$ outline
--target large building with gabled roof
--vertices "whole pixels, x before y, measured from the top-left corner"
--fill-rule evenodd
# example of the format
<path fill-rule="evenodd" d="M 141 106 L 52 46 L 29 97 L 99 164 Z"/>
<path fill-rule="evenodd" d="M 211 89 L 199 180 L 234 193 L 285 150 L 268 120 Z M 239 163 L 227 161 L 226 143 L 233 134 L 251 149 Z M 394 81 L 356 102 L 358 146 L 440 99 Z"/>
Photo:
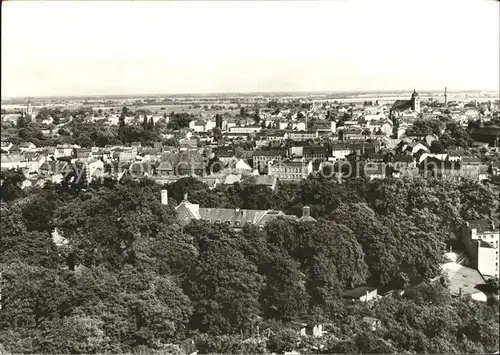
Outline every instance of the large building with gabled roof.
<path fill-rule="evenodd" d="M 192 219 L 201 220 L 217 224 L 225 224 L 236 230 L 240 230 L 247 225 L 251 225 L 263 228 L 265 224 L 273 221 L 280 217 L 290 219 L 297 221 L 315 221 L 309 214 L 309 208 L 304 207 L 304 211 L 307 215 L 299 219 L 294 215 L 288 215 L 281 211 L 271 210 L 261 210 L 216 208 L 204 208 L 199 206 L 199 204 L 195 204 L 188 201 L 187 193 L 185 194 L 184 199 L 175 209 L 178 220 L 182 225 L 188 224 Z"/>
<path fill-rule="evenodd" d="M 395 113 L 398 112 L 402 112 L 411 110 L 416 112 L 419 113 L 421 112 L 420 105 L 420 99 L 418 94 L 415 89 L 413 92 L 410 100 L 396 100 L 392 106 L 390 110 L 390 117 L 392 118 Z"/>

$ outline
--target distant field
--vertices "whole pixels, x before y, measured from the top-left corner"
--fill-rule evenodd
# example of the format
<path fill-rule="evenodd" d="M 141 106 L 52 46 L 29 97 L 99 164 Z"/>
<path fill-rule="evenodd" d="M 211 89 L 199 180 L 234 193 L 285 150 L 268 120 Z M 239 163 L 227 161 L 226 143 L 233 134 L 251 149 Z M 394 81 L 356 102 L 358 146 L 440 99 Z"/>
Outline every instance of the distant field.
<path fill-rule="evenodd" d="M 148 110 L 154 113 L 158 112 L 158 114 L 166 113 L 177 112 L 189 112 L 193 114 L 205 113 L 206 114 L 214 114 L 220 112 L 220 110 L 212 110 L 210 109 L 206 110 L 202 107 L 198 108 L 193 108 L 192 105 L 170 105 L 154 104 L 156 105 L 127 106 L 134 111 L 140 109 Z M 116 105 L 117 106 L 97 107 L 92 108 L 96 110 L 102 109 L 104 111 L 108 111 L 113 107 L 114 111 L 121 110 L 122 106 Z M 230 112 L 234 111 L 234 113 L 239 112 L 239 108 L 232 109 L 228 109 L 226 104 L 226 109 L 222 111 Z"/>

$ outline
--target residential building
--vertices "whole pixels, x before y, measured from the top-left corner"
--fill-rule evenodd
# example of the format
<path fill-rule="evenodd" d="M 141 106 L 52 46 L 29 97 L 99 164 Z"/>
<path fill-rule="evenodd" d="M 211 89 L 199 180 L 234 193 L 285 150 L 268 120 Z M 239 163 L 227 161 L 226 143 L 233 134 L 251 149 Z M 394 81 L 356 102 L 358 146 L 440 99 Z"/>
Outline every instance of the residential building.
<path fill-rule="evenodd" d="M 495 125 L 490 126 L 485 126 L 473 129 L 470 133 L 470 137 L 475 141 L 481 143 L 487 143 L 491 147 L 499 147 L 500 139 L 500 127 Z"/>
<path fill-rule="evenodd" d="M 6 170 L 10 169 L 25 168 L 28 166 L 28 163 L 22 154 L 0 154 L 0 165 L 2 169 Z"/>
<path fill-rule="evenodd" d="M 251 134 L 259 132 L 262 130 L 262 127 L 249 126 L 245 126 L 243 127 L 230 127 L 229 130 L 230 133 L 233 133 L 248 134 L 246 135 Z"/>
<path fill-rule="evenodd" d="M 302 216 L 299 220 L 299 222 L 317 222 L 315 221 L 317 220 L 310 216 L 310 207 L 308 206 L 304 206 L 302 210 Z"/>
<path fill-rule="evenodd" d="M 289 157 L 295 158 L 299 157 L 303 157 L 303 146 L 292 146 L 288 148 Z"/>
<path fill-rule="evenodd" d="M 462 227 L 462 240 L 466 248 L 468 254 L 471 259 L 474 268 L 475 268 L 484 276 L 499 276 L 499 269 L 498 265 L 499 261 L 499 220 L 497 219 L 491 220 L 468 220 Z"/>
<path fill-rule="evenodd" d="M 304 146 L 302 151 L 302 155 L 306 161 L 313 160 L 324 160 L 326 156 L 326 148 L 323 146 Z"/>
<path fill-rule="evenodd" d="M 223 138 L 231 140 L 238 139 L 244 140 L 248 140 L 249 138 L 249 133 L 239 132 L 231 131 L 229 132 L 225 132 L 222 134 Z"/>
<path fill-rule="evenodd" d="M 31 151 L 35 149 L 36 149 L 36 145 L 30 142 L 22 142 L 18 144 L 18 145 L 21 151 L 25 152 L 26 151 Z"/>
<path fill-rule="evenodd" d="M 209 189 L 209 190 L 213 190 L 215 188 L 220 184 L 220 180 L 218 178 L 214 177 L 197 177 L 198 179 L 207 185 L 208 185 Z"/>
<path fill-rule="evenodd" d="M 351 127 L 342 131 L 341 135 L 340 135 L 342 138 L 342 140 L 347 140 L 364 139 L 365 137 L 363 134 L 363 130 L 360 128 L 355 127 Z"/>
<path fill-rule="evenodd" d="M 367 178 L 371 180 L 376 179 L 383 179 L 387 177 L 386 164 L 382 162 L 382 163 L 371 162 L 367 162 L 364 164 L 364 168 L 363 170 L 364 174 Z"/>
<path fill-rule="evenodd" d="M 442 273 L 447 276 L 450 282 L 448 287 L 453 297 L 457 297 L 470 296 L 474 301 L 487 302 L 487 298 L 486 294 L 476 287 L 485 284 L 485 280 L 477 270 L 452 261 L 441 265 Z"/>
<path fill-rule="evenodd" d="M 272 176 L 276 176 L 279 180 L 288 181 L 296 181 L 301 180 L 307 178 L 311 174 L 313 170 L 313 166 L 312 161 L 307 162 L 305 161 L 297 161 L 285 160 L 283 161 L 278 161 L 272 162 L 269 166 L 268 175 Z"/>
<path fill-rule="evenodd" d="M 209 132 L 213 130 L 216 126 L 216 121 L 211 119 L 208 119 L 205 124 L 205 132 Z"/>
<path fill-rule="evenodd" d="M 337 144 L 332 144 L 328 147 L 330 154 L 331 157 L 335 160 L 342 160 L 346 159 L 347 155 L 351 154 L 352 150 L 350 146 L 344 143 L 339 143 Z"/>
<path fill-rule="evenodd" d="M 293 125 L 293 129 L 297 130 L 298 131 L 306 131 L 307 128 L 305 120 L 303 120 L 298 122 L 294 124 Z"/>
<path fill-rule="evenodd" d="M 345 292 L 342 295 L 343 299 L 349 302 L 353 303 L 357 301 L 364 302 L 369 302 L 378 298 L 377 289 L 372 287 L 365 286 L 361 286 Z"/>
<path fill-rule="evenodd" d="M 230 169 L 231 172 L 234 172 L 238 174 L 246 174 L 254 172 L 252 168 L 244 159 L 240 159 L 236 158 L 235 159 L 231 161 L 226 165 L 226 169 Z"/>
<path fill-rule="evenodd" d="M 169 160 L 164 160 L 166 161 L 161 161 L 157 167 L 157 176 L 173 176 L 175 173 L 174 168 L 174 164 Z"/>
<path fill-rule="evenodd" d="M 242 175 L 240 174 L 230 174 L 226 176 L 223 183 L 221 184 L 226 185 L 232 185 L 236 183 L 240 183 L 242 180 Z"/>
<path fill-rule="evenodd" d="M 196 132 L 205 132 L 205 122 L 204 122 L 201 120 L 192 120 L 191 122 L 190 120 L 189 127 L 190 129 Z"/>
<path fill-rule="evenodd" d="M 279 161 L 283 159 L 288 155 L 286 149 L 267 149 L 265 150 L 258 150 L 254 152 L 253 157 L 253 168 L 258 170 L 263 171 L 268 168 L 270 161 Z"/>
<path fill-rule="evenodd" d="M 197 150 L 198 148 L 198 143 L 196 139 L 189 139 L 185 138 L 187 139 L 180 139 L 179 142 L 179 148 L 181 151 L 188 150 Z"/>
<path fill-rule="evenodd" d="M 362 321 L 369 326 L 370 330 L 375 331 L 381 326 L 381 322 L 378 318 L 367 316 L 366 316 L 362 318 Z"/>
<path fill-rule="evenodd" d="M 45 155 L 32 152 L 26 152 L 25 155 L 28 171 L 31 173 L 35 173 L 39 171 L 40 166 L 44 163 L 46 159 Z"/>
<path fill-rule="evenodd" d="M 288 137 L 289 139 L 298 141 L 305 140 L 313 139 L 318 137 L 318 136 L 317 132 L 301 131 L 289 131 L 288 133 Z"/>
<path fill-rule="evenodd" d="M 326 333 L 323 324 L 317 323 L 310 323 L 303 321 L 295 321 L 287 323 L 287 327 L 295 330 L 298 336 L 305 337 L 305 336 L 322 337 Z M 300 352 L 291 351 L 293 352 L 285 352 L 285 355 L 300 355 Z"/>
<path fill-rule="evenodd" d="M 61 175 L 63 176 L 73 171 L 77 168 L 73 164 L 63 161 L 46 161 L 39 167 L 39 176 L 43 178 L 49 178 L 52 176 L 57 176 Z"/>
<path fill-rule="evenodd" d="M 252 210 L 244 209 L 204 208 L 199 206 L 199 204 L 194 204 L 188 201 L 188 197 L 186 193 L 184 199 L 175 209 L 179 223 L 183 224 L 187 224 L 192 220 L 202 220 L 210 223 L 221 224 L 225 224 L 235 230 L 240 230 L 247 225 L 253 225 L 263 229 L 265 224 L 279 218 L 288 218 L 297 219 L 297 216 L 290 216 L 280 211 L 268 210 Z"/>
<path fill-rule="evenodd" d="M 8 153 L 9 151 L 13 145 L 11 142 L 7 142 L 3 141 L 1 143 L 1 147 L 2 153 Z"/>
<path fill-rule="evenodd" d="M 99 159 L 95 159 L 95 160 L 87 162 L 85 162 L 85 169 L 86 177 L 89 182 L 95 178 L 99 178 L 103 176 L 104 172 L 104 163 L 103 161 Z"/>
<path fill-rule="evenodd" d="M 420 152 L 424 152 L 429 153 L 430 151 L 428 147 L 423 143 L 418 141 L 414 141 L 402 140 L 401 142 L 396 149 L 398 153 L 403 154 L 408 154 L 415 155 Z"/>
<path fill-rule="evenodd" d="M 351 142 L 351 152 L 358 153 L 365 156 L 370 157 L 371 157 L 380 151 L 380 143 L 377 141 L 369 141 L 361 140 L 363 141 Z"/>
<path fill-rule="evenodd" d="M 270 140 L 266 138 L 265 139 L 261 138 L 254 141 L 255 145 L 257 149 L 266 148 L 270 146 L 271 140 Z"/>
<path fill-rule="evenodd" d="M 178 155 L 175 167 L 176 167 L 176 174 L 181 175 L 204 175 L 206 166 L 204 157 L 199 153 L 195 151 L 181 151 Z"/>
<path fill-rule="evenodd" d="M 257 176 L 252 176 L 248 179 L 247 183 L 255 186 L 260 187 L 274 191 L 276 190 L 277 186 L 277 180 L 276 176 L 262 175 L 255 175 Z"/>

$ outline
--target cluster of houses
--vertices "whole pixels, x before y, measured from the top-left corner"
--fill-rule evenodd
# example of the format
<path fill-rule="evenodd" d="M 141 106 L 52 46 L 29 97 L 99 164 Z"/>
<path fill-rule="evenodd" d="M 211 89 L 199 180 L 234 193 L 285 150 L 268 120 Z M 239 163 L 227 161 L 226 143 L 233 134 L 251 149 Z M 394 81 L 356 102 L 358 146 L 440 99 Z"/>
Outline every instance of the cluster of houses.
<path fill-rule="evenodd" d="M 409 100 L 398 100 L 391 106 L 370 103 L 357 105 L 313 105 L 307 110 L 293 113 L 289 110 L 276 110 L 264 109 L 259 113 L 261 122 L 257 125 L 252 118 L 241 119 L 237 124 L 235 118 L 223 113 L 204 120 L 193 120 L 184 138 L 179 140 L 176 147 L 163 146 L 160 142 L 151 147 L 142 147 L 139 142 L 126 146 L 82 148 L 78 146 L 35 147 L 32 142 L 24 142 L 16 145 L 2 141 L 1 152 L 1 169 L 22 168 L 27 178 L 25 186 L 41 185 L 46 181 L 59 182 L 66 171 L 76 163 L 83 168 L 88 182 L 94 178 L 111 177 L 120 178 L 126 175 L 137 178 L 148 177 L 160 183 L 169 183 L 187 175 L 198 177 L 212 188 L 219 184 L 233 184 L 244 180 L 275 189 L 277 181 L 299 181 L 313 174 L 332 174 L 342 181 L 340 177 L 357 176 L 371 179 L 394 178 L 407 176 L 440 177 L 480 181 L 489 180 L 496 181 L 500 178 L 498 165 L 483 163 L 480 157 L 461 149 L 450 149 L 444 154 L 431 154 L 431 143 L 439 138 L 435 135 L 409 136 L 398 131 L 410 127 L 419 115 L 427 115 L 425 102 L 421 102 L 418 93 L 414 92 Z M 499 128 L 495 126 L 477 127 L 471 134 L 476 142 L 487 150 L 488 154 L 498 150 Z M 335 121 L 327 120 L 331 108 L 350 117 L 338 127 Z M 225 138 L 215 144 L 209 133 L 217 126 Z M 250 141 L 249 148 L 236 148 L 234 143 L 243 139 Z M 399 123 L 397 138 L 390 138 L 395 117 Z M 447 109 L 452 113 L 453 106 L 450 102 Z M 437 116 L 442 111 L 431 113 Z M 307 123 L 315 120 L 312 126 Z"/>

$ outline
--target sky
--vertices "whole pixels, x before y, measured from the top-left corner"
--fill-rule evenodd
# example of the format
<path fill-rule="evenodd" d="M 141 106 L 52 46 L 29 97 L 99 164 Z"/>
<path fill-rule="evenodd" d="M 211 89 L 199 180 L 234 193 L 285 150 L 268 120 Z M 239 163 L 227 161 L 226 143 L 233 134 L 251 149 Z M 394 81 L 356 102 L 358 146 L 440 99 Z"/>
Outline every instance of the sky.
<path fill-rule="evenodd" d="M 267 2 L 245 1 L 199 2 L 195 1 L 109 1 L 22 1 L 10 0 L 2 3 L 1 97 L 193 93 L 323 91 L 423 90 L 440 90 L 447 86 L 449 90 L 499 90 L 500 65 L 499 48 L 500 38 L 499 3 L 491 0 L 376 0 L 286 1 Z"/>

